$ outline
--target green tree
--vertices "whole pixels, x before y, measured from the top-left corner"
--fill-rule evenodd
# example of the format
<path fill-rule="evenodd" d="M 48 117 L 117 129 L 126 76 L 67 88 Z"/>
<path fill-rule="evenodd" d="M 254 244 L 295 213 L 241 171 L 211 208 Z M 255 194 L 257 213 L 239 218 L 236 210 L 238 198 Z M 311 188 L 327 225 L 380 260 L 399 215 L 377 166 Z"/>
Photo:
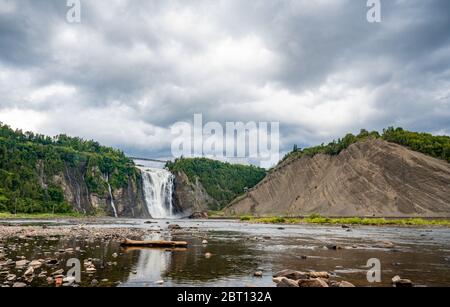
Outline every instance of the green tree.
<path fill-rule="evenodd" d="M 450 162 L 450 136 L 436 136 L 425 133 L 412 132 L 399 128 L 390 127 L 383 130 L 382 135 L 376 131 L 369 132 L 368 130 L 362 129 L 358 135 L 347 134 L 343 139 L 335 140 L 327 145 L 323 144 L 319 146 L 307 148 L 302 150 L 294 150 L 285 156 L 284 160 L 294 156 L 303 155 L 313 156 L 319 154 L 337 155 L 354 143 L 371 138 L 376 139 L 381 139 L 407 147 L 412 150 L 420 152 Z"/>
<path fill-rule="evenodd" d="M 4 189 L 1 189 L 0 187 L 0 211 L 6 211 L 7 209 L 7 202 L 9 201 L 8 197 L 4 194 Z"/>
<path fill-rule="evenodd" d="M 66 135 L 60 135 L 53 138 L 46 136 L 14 129 L 0 123 L 0 177 L 1 201 L 0 211 L 20 212 L 54 212 L 70 210 L 70 206 L 64 198 L 64 194 L 60 186 L 55 185 L 52 179 L 56 176 L 64 176 L 69 170 L 79 172 L 86 182 L 90 192 L 100 194 L 105 193 L 105 172 L 110 176 L 112 189 L 127 188 L 130 176 L 137 181 L 140 173 L 135 169 L 133 161 L 127 158 L 121 151 L 111 148 L 102 146 L 94 141 L 87 141 L 80 138 L 73 138 Z"/>
<path fill-rule="evenodd" d="M 170 162 L 166 165 L 169 170 L 173 172 L 182 171 L 187 175 L 191 182 L 195 182 L 198 179 L 201 183 L 209 195 L 215 199 L 220 204 L 218 208 L 211 208 L 209 209 L 217 210 L 221 209 L 235 198 L 245 192 L 245 188 L 249 188 L 253 187 L 261 181 L 266 175 L 266 170 L 254 166 L 236 165 L 203 158 L 189 159 L 178 159 L 174 162 Z"/>

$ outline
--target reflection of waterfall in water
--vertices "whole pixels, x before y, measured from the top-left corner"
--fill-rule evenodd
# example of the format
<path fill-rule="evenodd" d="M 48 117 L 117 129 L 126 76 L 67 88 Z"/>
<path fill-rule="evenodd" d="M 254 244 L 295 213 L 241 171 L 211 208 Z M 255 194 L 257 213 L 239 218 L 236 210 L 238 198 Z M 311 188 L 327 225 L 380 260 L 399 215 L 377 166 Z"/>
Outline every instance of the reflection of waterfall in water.
<path fill-rule="evenodd" d="M 138 263 L 133 267 L 134 271 L 129 276 L 124 286 L 132 286 L 135 284 L 140 284 L 144 283 L 153 284 L 157 281 L 163 279 L 163 275 L 168 269 L 171 257 L 171 253 L 167 253 L 167 252 L 163 250 L 154 249 L 152 250 L 146 250 L 134 251 L 139 253 Z M 162 240 L 161 236 L 155 234 L 154 236 L 146 237 L 147 240 Z"/>
<path fill-rule="evenodd" d="M 143 185 L 146 203 L 149 212 L 152 218 L 160 219 L 161 218 L 170 218 L 174 216 L 173 211 L 173 201 L 172 196 L 174 184 L 174 176 L 168 171 L 164 169 L 160 169 L 144 167 L 141 168 L 143 179 Z"/>
<path fill-rule="evenodd" d="M 139 252 L 139 259 L 137 265 L 136 263 L 135 272 L 131 273 L 126 283 L 132 286 L 135 283 L 153 283 L 162 279 L 162 274 L 167 270 L 170 259 L 170 253 L 165 252 L 162 250 L 143 250 Z"/>
<path fill-rule="evenodd" d="M 109 181 L 109 174 L 106 174 L 105 177 L 105 181 L 107 182 L 108 188 L 109 193 L 111 202 L 111 207 L 112 207 L 115 218 L 118 218 L 117 210 L 116 209 L 113 196 L 111 187 Z"/>

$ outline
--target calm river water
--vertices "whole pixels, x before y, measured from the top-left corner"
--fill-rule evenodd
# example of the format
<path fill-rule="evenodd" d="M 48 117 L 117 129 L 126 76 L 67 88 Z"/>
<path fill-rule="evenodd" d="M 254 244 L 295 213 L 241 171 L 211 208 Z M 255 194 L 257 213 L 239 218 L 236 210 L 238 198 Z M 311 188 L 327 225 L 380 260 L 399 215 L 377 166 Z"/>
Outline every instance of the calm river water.
<path fill-rule="evenodd" d="M 155 220 L 153 224 L 145 224 L 149 220 L 104 219 L 89 223 L 84 227 L 102 227 L 109 228 L 124 227 L 162 229 L 161 233 L 148 238 L 188 241 L 189 247 L 184 250 L 146 249 L 122 249 L 117 242 L 93 241 L 81 239 L 70 239 L 49 240 L 45 238 L 23 242 L 18 238 L 8 239 L 3 245 L 12 244 L 16 246 L 14 251 L 9 251 L 8 257 L 13 259 L 19 256 L 25 256 L 27 260 L 44 258 L 58 250 L 72 248 L 76 251 L 72 255 L 62 254 L 57 255 L 61 263 L 70 258 L 79 258 L 83 264 L 84 259 L 92 258 L 98 270 L 93 274 L 82 273 L 81 286 L 89 286 L 95 278 L 101 286 L 111 286 L 126 287 L 130 286 L 151 287 L 186 286 L 258 286 L 271 287 L 275 285 L 272 281 L 272 274 L 285 268 L 303 271 L 328 271 L 338 280 L 346 280 L 358 286 L 390 286 L 392 277 L 396 275 L 412 280 L 416 285 L 431 286 L 450 286 L 450 230 L 445 228 L 412 228 L 356 226 L 349 230 L 340 227 L 305 225 L 286 226 L 274 225 L 257 225 L 225 220 Z M 382 266 L 382 282 L 378 284 L 371 284 L 366 280 L 367 261 L 372 258 L 379 258 Z M 181 225 L 181 230 L 173 232 L 167 231 L 168 223 Z M 36 279 L 31 283 L 36 286 L 46 286 L 46 280 Z M 380 242 L 393 242 L 393 248 L 383 248 Z M 324 247 L 330 244 L 339 245 L 342 249 L 334 250 Z M 255 271 L 263 271 L 263 277 L 254 277 Z M 63 225 L 71 226 L 69 221 L 61 221 Z M 14 221 L 19 224 L 31 221 Z M 209 244 L 202 244 L 202 240 L 207 240 Z"/>

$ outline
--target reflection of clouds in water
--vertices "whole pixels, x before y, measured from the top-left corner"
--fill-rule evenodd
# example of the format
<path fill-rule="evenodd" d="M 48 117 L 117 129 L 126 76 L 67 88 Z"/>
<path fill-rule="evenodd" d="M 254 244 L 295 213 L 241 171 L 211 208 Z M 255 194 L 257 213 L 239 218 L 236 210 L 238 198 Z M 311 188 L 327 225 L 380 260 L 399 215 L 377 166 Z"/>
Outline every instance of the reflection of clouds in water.
<path fill-rule="evenodd" d="M 168 253 L 163 250 L 143 250 L 138 253 L 140 253 L 138 262 L 135 268 L 137 274 L 130 273 L 127 283 L 154 283 L 154 282 L 162 279 L 161 276 L 167 269 L 169 265 L 170 259 L 170 253 Z"/>

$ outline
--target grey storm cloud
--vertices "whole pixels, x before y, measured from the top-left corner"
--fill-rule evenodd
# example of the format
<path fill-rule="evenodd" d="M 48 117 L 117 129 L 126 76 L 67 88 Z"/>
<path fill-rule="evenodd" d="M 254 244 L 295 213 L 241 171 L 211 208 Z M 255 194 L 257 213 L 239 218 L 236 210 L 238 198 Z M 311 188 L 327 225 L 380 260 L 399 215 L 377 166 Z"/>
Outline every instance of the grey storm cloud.
<path fill-rule="evenodd" d="M 66 19 L 67 8 L 65 0 L 0 0 L 0 120 L 12 126 L 48 134 L 66 133 L 98 140 L 105 144 L 118 147 L 131 154 L 161 156 L 170 155 L 170 126 L 179 121 L 192 121 L 194 113 L 203 113 L 205 121 L 280 121 L 282 151 L 289 150 L 294 143 L 305 146 L 329 141 L 348 132 L 356 132 L 361 128 L 378 130 L 393 125 L 415 130 L 446 134 L 450 131 L 450 2 L 446 0 L 381 0 L 382 23 L 367 23 L 367 0 L 257 0 L 253 1 L 223 0 L 162 1 L 158 0 L 81 0 L 82 23 L 70 24 Z"/>

